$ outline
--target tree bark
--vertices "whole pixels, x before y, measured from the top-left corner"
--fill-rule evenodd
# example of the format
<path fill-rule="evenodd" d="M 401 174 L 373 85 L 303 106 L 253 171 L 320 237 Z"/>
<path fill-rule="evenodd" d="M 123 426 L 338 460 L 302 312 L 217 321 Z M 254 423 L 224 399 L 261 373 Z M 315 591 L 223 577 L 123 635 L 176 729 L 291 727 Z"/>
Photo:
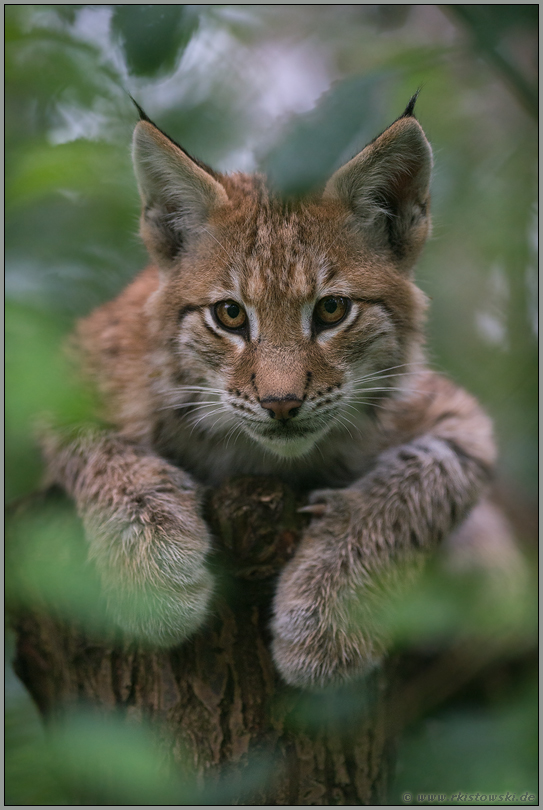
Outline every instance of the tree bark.
<path fill-rule="evenodd" d="M 195 637 L 172 650 L 152 650 L 127 640 L 108 626 L 98 581 L 86 560 L 86 547 L 81 525 L 63 495 L 53 488 L 19 503 L 12 511 L 8 550 L 12 586 L 7 595 L 18 640 L 15 668 L 45 718 L 59 714 L 68 706 L 90 701 L 98 712 L 122 712 L 128 721 L 150 720 L 166 758 L 173 767 L 188 763 L 201 786 L 219 785 L 225 771 L 239 779 L 240 793 L 232 804 L 279 805 L 361 805 L 385 803 L 393 767 L 395 742 L 416 701 L 401 699 L 407 690 L 420 697 L 408 666 L 393 659 L 366 679 L 347 688 L 313 695 L 284 685 L 275 670 L 269 649 L 270 602 L 276 574 L 293 554 L 307 518 L 296 511 L 300 503 L 288 487 L 274 480 L 245 478 L 228 481 L 209 497 L 205 512 L 216 539 L 213 565 L 220 584 L 210 620 Z M 94 625 L 86 623 L 43 584 L 68 581 L 92 603 Z M 273 762 L 273 768 L 248 794 L 246 778 L 256 762 Z M 432 693 L 432 668 L 425 670 L 425 693 Z M 443 673 L 439 670 L 440 700 L 443 696 Z"/>

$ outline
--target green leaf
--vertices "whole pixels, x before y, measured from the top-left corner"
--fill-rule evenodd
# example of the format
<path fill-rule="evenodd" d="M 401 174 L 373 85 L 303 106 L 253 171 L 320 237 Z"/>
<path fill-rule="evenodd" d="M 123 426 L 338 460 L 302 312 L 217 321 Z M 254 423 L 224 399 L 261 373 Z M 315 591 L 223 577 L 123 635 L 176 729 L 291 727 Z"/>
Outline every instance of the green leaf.
<path fill-rule="evenodd" d="M 118 5 L 113 6 L 114 10 L 112 22 L 113 28 L 120 38 L 129 70 L 137 76 L 150 76 L 173 69 L 193 34 L 199 19 L 190 8 L 182 5 Z"/>

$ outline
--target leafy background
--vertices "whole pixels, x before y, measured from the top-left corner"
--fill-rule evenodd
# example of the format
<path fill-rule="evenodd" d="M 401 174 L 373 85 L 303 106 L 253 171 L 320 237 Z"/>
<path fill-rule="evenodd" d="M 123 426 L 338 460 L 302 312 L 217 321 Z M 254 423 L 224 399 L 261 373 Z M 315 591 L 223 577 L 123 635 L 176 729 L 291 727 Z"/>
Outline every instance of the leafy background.
<path fill-rule="evenodd" d="M 194 154 L 220 170 L 264 170 L 278 191 L 301 194 L 322 184 L 332 171 L 392 122 L 420 86 L 417 114 L 433 146 L 436 166 L 433 184 L 433 234 L 417 270 L 418 283 L 432 299 L 428 325 L 430 362 L 477 395 L 494 418 L 501 455 L 495 490 L 511 517 L 528 560 L 534 555 L 537 437 L 537 182 L 536 77 L 538 5 L 6 5 L 6 490 L 8 502 L 37 488 L 42 470 L 33 433 L 44 413 L 72 423 L 89 415 L 93 403 L 74 383 L 60 347 L 75 318 L 116 294 L 147 261 L 137 234 L 139 201 L 130 163 L 129 144 L 136 115 L 128 93 L 133 95 L 152 119 Z M 401 748 L 392 804 L 404 793 L 470 791 L 535 793 L 535 767 L 532 592 L 528 600 L 512 609 L 514 635 L 523 639 L 476 690 L 467 691 L 411 728 Z M 122 724 L 106 729 L 84 715 L 56 733 L 53 746 L 46 741 L 32 706 L 9 670 L 7 684 L 7 804 L 71 804 L 74 790 L 115 763 L 104 803 L 132 803 L 138 790 L 156 804 L 165 798 L 188 796 L 175 780 L 166 786 L 148 732 L 126 736 Z M 423 617 L 448 615 L 441 590 L 430 585 L 413 609 L 411 635 L 425 631 Z M 111 740 L 108 757 L 98 755 L 105 735 Z M 137 791 L 129 775 L 140 773 Z"/>

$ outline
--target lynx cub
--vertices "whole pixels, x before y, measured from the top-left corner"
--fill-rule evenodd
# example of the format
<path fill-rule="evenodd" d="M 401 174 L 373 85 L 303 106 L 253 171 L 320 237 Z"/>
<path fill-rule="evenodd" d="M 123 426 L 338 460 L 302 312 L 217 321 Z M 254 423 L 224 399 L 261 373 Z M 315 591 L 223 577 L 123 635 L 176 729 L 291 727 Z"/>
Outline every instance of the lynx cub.
<path fill-rule="evenodd" d="M 312 520 L 296 552 L 277 581 L 272 628 L 274 661 L 286 682 L 310 688 L 363 674 L 382 657 L 383 643 L 366 607 L 403 564 L 415 564 L 459 526 L 466 543 L 501 525 L 482 500 L 495 457 L 490 421 L 471 396 L 424 367 L 422 326 L 426 299 L 412 281 L 412 269 L 429 232 L 429 185 L 433 153 L 413 113 L 414 97 L 401 117 L 331 177 L 320 195 L 299 204 L 284 204 L 270 195 L 261 176 L 220 175 L 190 156 L 143 115 L 134 132 L 133 159 L 143 207 L 140 230 L 153 262 L 121 295 L 78 324 L 77 339 L 87 369 L 102 394 L 112 431 L 45 442 L 49 476 L 73 496 L 86 527 L 90 548 L 120 626 L 159 645 L 176 645 L 204 623 L 214 586 L 205 564 L 211 540 L 199 511 L 200 490 L 233 475 L 262 474 L 280 477 L 306 494 Z"/>

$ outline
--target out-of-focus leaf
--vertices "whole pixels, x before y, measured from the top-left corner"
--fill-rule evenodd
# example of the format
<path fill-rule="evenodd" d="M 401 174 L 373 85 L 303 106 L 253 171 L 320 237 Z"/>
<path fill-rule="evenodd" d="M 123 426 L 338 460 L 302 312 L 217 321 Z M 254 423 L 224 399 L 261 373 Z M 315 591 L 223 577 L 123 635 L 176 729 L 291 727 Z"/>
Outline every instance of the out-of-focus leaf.
<path fill-rule="evenodd" d="M 530 67 L 531 77 L 521 65 L 523 60 L 508 54 L 504 36 L 512 32 L 514 37 L 521 30 L 533 34 L 534 42 L 537 35 L 538 17 L 538 4 L 469 5 L 461 4 L 452 4 L 446 6 L 452 16 L 458 18 L 470 31 L 480 51 L 500 72 L 529 112 L 536 118 L 538 110 L 538 93 L 536 77 L 537 66 L 533 63 Z"/>
<path fill-rule="evenodd" d="M 20 714 L 16 725 L 9 714 L 6 731 L 10 745 L 6 768 L 6 787 L 8 803 L 28 805 L 38 804 L 149 805 L 181 805 L 197 803 L 198 795 L 193 778 L 169 775 L 150 729 L 141 725 L 130 724 L 120 715 L 101 716 L 80 710 L 69 714 L 64 719 L 50 724 L 47 732 L 38 736 L 29 733 L 26 740 Z"/>
<path fill-rule="evenodd" d="M 82 139 L 53 147 L 46 145 L 29 150 L 18 164 L 16 173 L 12 176 L 10 186 L 5 190 L 12 205 L 29 205 L 41 197 L 56 191 L 78 191 L 83 188 L 89 196 L 98 188 L 105 195 L 109 185 L 122 186 L 125 178 L 122 165 L 119 165 L 117 150 L 103 142 L 90 143 Z"/>
<path fill-rule="evenodd" d="M 194 796 L 194 789 L 187 789 L 181 780 L 167 774 L 163 761 L 156 747 L 150 730 L 140 725 L 128 724 L 120 716 L 101 717 L 90 714 L 79 713 L 68 717 L 52 731 L 50 742 L 52 752 L 58 764 L 59 776 L 74 789 L 90 800 L 82 803 L 121 805 L 180 805 L 191 803 Z"/>
<path fill-rule="evenodd" d="M 101 715 L 80 708 L 50 723 L 45 734 L 36 735 L 29 722 L 26 735 L 21 712 L 15 717 L 8 716 L 6 730 L 9 754 L 6 764 L 6 793 L 13 804 L 80 804 L 115 806 L 127 805 L 144 806 L 226 805 L 250 797 L 251 791 L 270 781 L 276 769 L 272 752 L 250 757 L 246 774 L 242 778 L 234 771 L 215 774 L 206 786 L 199 785 L 188 761 L 171 767 L 158 744 L 156 731 L 144 724 L 132 722 L 121 714 Z"/>
<path fill-rule="evenodd" d="M 375 619 L 383 629 L 384 633 L 402 647 L 414 644 L 447 645 L 462 639 L 479 640 L 492 643 L 501 651 L 522 649 L 535 643 L 537 588 L 529 568 L 509 571 L 489 572 L 483 570 L 449 573 L 434 567 L 429 567 L 422 577 L 400 595 L 389 594 L 375 610 Z"/>
<path fill-rule="evenodd" d="M 345 162 L 374 137 L 382 120 L 384 87 L 389 79 L 385 71 L 347 79 L 337 84 L 330 92 L 326 94 L 315 109 L 305 115 L 296 117 L 284 138 L 268 155 L 264 161 L 264 169 L 273 187 L 286 196 L 302 195 L 324 184 L 335 169 Z"/>
<path fill-rule="evenodd" d="M 485 36 L 491 41 L 496 43 L 499 37 L 512 29 L 525 28 L 532 31 L 537 28 L 539 16 L 538 4 L 497 4 L 487 5 L 479 4 L 474 6 L 463 4 L 454 4 L 446 7 L 469 21 L 472 27 L 483 30 L 484 28 Z"/>
<path fill-rule="evenodd" d="M 51 418 L 63 425 L 88 421 L 95 406 L 92 396 L 80 386 L 64 356 L 61 342 L 66 329 L 62 320 L 25 306 L 8 303 L 6 307 L 6 412 L 6 462 L 9 472 L 7 483 L 7 500 L 28 490 L 39 481 L 40 467 L 34 431 L 37 422 L 44 417 Z"/>
<path fill-rule="evenodd" d="M 406 736 L 399 750 L 396 782 L 390 794 L 389 804 L 440 805 L 537 805 L 538 769 L 537 738 L 537 715 L 533 710 L 533 702 L 536 692 L 536 684 L 529 681 L 522 686 L 509 706 L 485 711 L 466 705 L 451 712 L 439 714 Z M 403 798 L 407 792 L 412 797 L 407 801 Z"/>
<path fill-rule="evenodd" d="M 193 8 L 178 4 L 172 5 L 147 5 L 114 5 L 113 28 L 120 37 L 125 54 L 128 67 L 132 73 L 138 76 L 149 76 L 172 69 L 183 50 L 189 42 L 198 22 L 198 18 Z"/>
<path fill-rule="evenodd" d="M 76 621 L 98 638 L 111 635 L 111 625 L 104 616 L 105 603 L 94 568 L 87 564 L 87 544 L 80 519 L 76 515 L 74 507 L 62 493 L 48 490 L 44 495 L 22 500 L 9 509 L 6 524 L 7 603 L 12 611 L 44 609 L 68 622 Z"/>
<path fill-rule="evenodd" d="M 55 806 L 70 805 L 74 798 L 55 769 L 55 760 L 50 748 L 44 739 L 44 730 L 29 699 L 25 701 L 21 695 L 14 699 L 10 696 L 7 702 L 5 717 L 5 738 L 4 782 L 6 806 L 37 806 L 50 805 Z"/>

